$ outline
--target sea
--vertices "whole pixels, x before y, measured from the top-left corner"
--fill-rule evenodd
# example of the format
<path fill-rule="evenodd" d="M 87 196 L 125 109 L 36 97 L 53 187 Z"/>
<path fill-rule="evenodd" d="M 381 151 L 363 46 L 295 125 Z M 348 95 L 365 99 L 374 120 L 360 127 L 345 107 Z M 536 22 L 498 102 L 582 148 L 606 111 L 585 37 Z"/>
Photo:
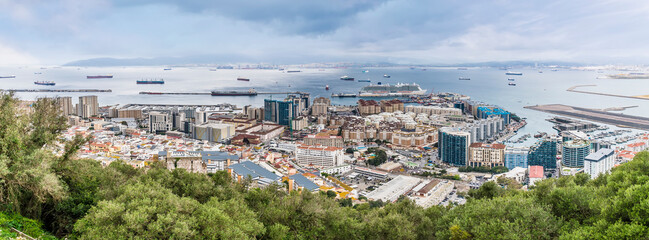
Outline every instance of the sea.
<path fill-rule="evenodd" d="M 20 67 L 0 67 L 0 76 L 15 75 L 17 78 L 0 78 L 0 89 L 112 89 L 110 93 L 15 93 L 22 100 L 31 100 L 41 97 L 72 96 L 75 104 L 78 96 L 97 95 L 100 106 L 137 103 L 144 104 L 210 104 L 229 103 L 242 107 L 246 105 L 262 106 L 265 98 L 284 99 L 285 94 L 249 96 L 171 95 L 140 95 L 140 91 L 165 92 L 209 92 L 213 90 L 247 90 L 252 88 L 260 92 L 310 92 L 312 99 L 319 97 L 330 97 L 332 93 L 357 93 L 368 82 L 348 81 L 339 80 L 344 75 L 360 79 L 368 79 L 374 84 L 416 83 L 430 92 L 452 92 L 469 96 L 473 100 L 495 105 L 525 118 L 528 124 L 518 132 L 514 139 L 526 134 L 535 134 L 539 132 L 556 133 L 548 119 L 554 115 L 522 108 L 529 105 L 558 104 L 598 109 L 634 106 L 620 112 L 625 114 L 649 117 L 649 100 L 630 99 L 565 91 L 574 85 L 596 85 L 579 89 L 599 92 L 626 95 L 649 95 L 648 79 L 606 79 L 597 77 L 621 72 L 611 71 L 589 71 L 566 69 L 553 70 L 540 68 L 526 68 L 502 70 L 497 68 L 469 68 L 465 70 L 454 68 L 435 67 L 421 68 L 399 67 L 371 68 L 289 68 L 284 71 L 255 69 L 213 69 L 209 67 L 174 67 L 170 70 L 164 70 L 165 66 L 129 67 L 56 67 L 24 66 Z M 332 105 L 355 105 L 358 98 L 332 98 Z M 165 85 L 137 85 L 136 79 L 164 79 Z M 113 74 L 113 79 L 86 79 L 86 75 L 102 75 Z M 57 86 L 44 86 L 34 85 L 34 81 L 55 81 Z M 505 75 L 507 71 L 523 72 L 520 76 Z M 514 78 L 517 86 L 509 86 L 508 78 Z M 535 138 L 531 138 L 519 145 L 531 145 Z M 250 78 L 250 82 L 236 81 L 238 77 Z M 287 70 L 300 70 L 301 72 L 288 73 Z M 470 80 L 457 80 L 467 76 Z M 613 125 L 609 130 L 619 129 Z M 384 79 L 384 74 L 391 75 Z M 324 88 L 329 84 L 330 90 Z"/>

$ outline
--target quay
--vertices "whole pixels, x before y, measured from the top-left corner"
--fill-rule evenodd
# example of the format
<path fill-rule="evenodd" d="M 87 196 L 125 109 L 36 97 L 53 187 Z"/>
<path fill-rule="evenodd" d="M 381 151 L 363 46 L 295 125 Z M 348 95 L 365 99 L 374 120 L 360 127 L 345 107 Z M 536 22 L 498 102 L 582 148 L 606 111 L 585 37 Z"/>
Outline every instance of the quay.
<path fill-rule="evenodd" d="M 112 90 L 110 89 L 0 89 L 0 91 L 15 92 L 112 92 Z"/>
<path fill-rule="evenodd" d="M 599 110 L 569 106 L 560 104 L 552 104 L 548 105 L 525 106 L 524 108 L 565 116 L 591 121 L 623 127 L 632 128 L 643 130 L 649 130 L 649 118 L 624 114 L 608 112 Z"/>
<path fill-rule="evenodd" d="M 211 92 L 139 92 L 140 95 L 211 95 Z M 306 93 L 302 92 L 296 91 L 298 92 L 256 92 L 257 95 L 261 95 L 284 94 L 304 94 Z"/>

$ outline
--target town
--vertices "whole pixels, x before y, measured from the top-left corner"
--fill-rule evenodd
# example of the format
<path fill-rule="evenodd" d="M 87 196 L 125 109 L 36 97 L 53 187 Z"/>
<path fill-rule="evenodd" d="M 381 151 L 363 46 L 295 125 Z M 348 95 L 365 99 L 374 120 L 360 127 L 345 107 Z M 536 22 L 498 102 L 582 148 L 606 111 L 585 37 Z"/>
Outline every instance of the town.
<path fill-rule="evenodd" d="M 309 94 L 289 94 L 284 100 L 266 99 L 263 107 L 245 106 L 241 108 L 231 104 L 205 105 L 173 105 L 133 104 L 99 107 L 98 96 L 82 96 L 74 106 L 71 97 L 56 97 L 63 115 L 67 116 L 70 127 L 62 136 L 69 140 L 80 134 L 91 139 L 78 153 L 79 157 L 97 160 L 105 167 L 114 161 L 123 161 L 136 168 L 145 168 L 153 162 L 161 162 L 170 170 L 181 168 L 197 173 L 214 173 L 225 170 L 235 181 L 247 181 L 254 187 L 285 183 L 287 191 L 322 191 L 341 199 L 350 199 L 355 203 L 366 201 L 394 202 L 403 197 L 409 198 L 422 207 L 466 203 L 465 196 L 469 190 L 478 188 L 487 181 L 494 181 L 525 190 L 539 180 L 584 172 L 594 178 L 633 158 L 634 154 L 647 148 L 649 135 L 638 134 L 617 145 L 599 138 L 610 133 L 592 134 L 593 129 L 606 130 L 591 123 L 560 117 L 548 119 L 556 124 L 557 134 L 537 134 L 533 146 L 513 146 L 523 140 L 510 140 L 526 123 L 524 119 L 499 107 L 473 100 L 468 96 L 451 93 L 439 93 L 417 98 L 373 100 L 360 99 L 355 106 L 332 105 L 330 98 L 320 97 L 311 100 Z M 28 109 L 30 102 L 25 101 L 23 106 Z"/>

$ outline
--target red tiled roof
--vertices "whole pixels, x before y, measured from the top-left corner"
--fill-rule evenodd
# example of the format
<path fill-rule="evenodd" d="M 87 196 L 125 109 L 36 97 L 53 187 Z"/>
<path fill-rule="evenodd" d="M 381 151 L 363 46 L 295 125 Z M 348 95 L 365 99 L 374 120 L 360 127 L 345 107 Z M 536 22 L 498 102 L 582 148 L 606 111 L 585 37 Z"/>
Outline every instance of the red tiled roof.
<path fill-rule="evenodd" d="M 543 172 L 544 174 L 543 166 L 530 166 L 529 169 L 529 178 L 543 178 Z"/>

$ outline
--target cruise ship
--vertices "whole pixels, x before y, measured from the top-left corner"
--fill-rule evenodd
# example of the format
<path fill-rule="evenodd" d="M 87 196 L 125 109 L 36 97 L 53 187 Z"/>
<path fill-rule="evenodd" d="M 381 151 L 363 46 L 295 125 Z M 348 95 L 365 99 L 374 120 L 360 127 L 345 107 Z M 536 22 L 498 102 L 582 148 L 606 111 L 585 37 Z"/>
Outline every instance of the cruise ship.
<path fill-rule="evenodd" d="M 141 79 L 143 80 L 137 80 L 136 83 L 139 84 L 163 84 L 165 83 L 163 79 L 151 79 L 147 80 Z"/>
<path fill-rule="evenodd" d="M 404 96 L 419 95 L 423 95 L 428 91 L 421 88 L 418 84 L 414 83 L 409 84 L 397 83 L 396 85 L 392 85 L 388 84 L 384 85 L 378 84 L 371 84 L 362 88 L 359 92 L 359 96 L 364 97 L 379 97 Z"/>
<path fill-rule="evenodd" d="M 524 75 L 520 72 L 513 72 L 509 71 L 511 72 L 507 72 L 504 74 L 509 75 Z"/>
<path fill-rule="evenodd" d="M 90 75 L 86 77 L 88 78 L 86 79 L 92 79 L 107 78 L 113 78 L 113 75 Z"/>
<path fill-rule="evenodd" d="M 254 96 L 258 95 L 257 91 L 253 89 L 251 89 L 247 91 L 212 91 L 211 94 L 213 96 Z"/>
<path fill-rule="evenodd" d="M 35 81 L 34 84 L 38 85 L 53 86 L 55 85 L 55 82 L 51 81 Z"/>

